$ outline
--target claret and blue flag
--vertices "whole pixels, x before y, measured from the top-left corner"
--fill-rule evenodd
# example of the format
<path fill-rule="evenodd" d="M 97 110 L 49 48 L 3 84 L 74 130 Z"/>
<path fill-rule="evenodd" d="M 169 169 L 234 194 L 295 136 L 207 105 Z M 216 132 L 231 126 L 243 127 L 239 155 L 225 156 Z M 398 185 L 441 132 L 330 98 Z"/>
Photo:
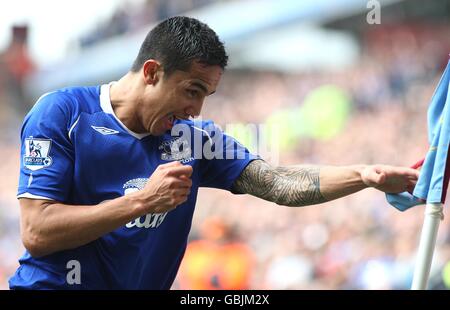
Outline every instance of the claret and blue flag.
<path fill-rule="evenodd" d="M 418 181 L 412 194 L 406 192 L 398 194 L 387 194 L 386 196 L 389 203 L 401 211 L 404 211 L 419 204 L 428 203 L 445 203 L 450 174 L 450 159 L 448 155 L 449 151 L 450 137 L 450 60 L 433 95 L 429 106 L 427 115 L 428 129 L 428 139 L 430 147 L 424 160 L 415 165 L 416 169 L 420 164 L 422 167 Z"/>

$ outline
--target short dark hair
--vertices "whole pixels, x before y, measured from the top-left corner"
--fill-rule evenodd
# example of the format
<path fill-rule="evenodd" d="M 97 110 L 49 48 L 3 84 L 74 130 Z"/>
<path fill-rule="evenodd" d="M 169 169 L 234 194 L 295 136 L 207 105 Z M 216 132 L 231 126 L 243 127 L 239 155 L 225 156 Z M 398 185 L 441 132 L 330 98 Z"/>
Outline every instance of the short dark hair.
<path fill-rule="evenodd" d="M 140 48 L 138 55 L 133 64 L 131 70 L 133 72 L 138 72 L 148 59 L 154 59 L 161 62 L 164 72 L 169 75 L 176 70 L 187 71 L 190 67 L 192 61 L 197 60 L 201 63 L 209 65 L 218 65 L 223 69 L 227 66 L 228 58 L 223 44 L 219 39 L 216 33 L 207 25 L 196 19 L 182 16 L 177 16 L 166 19 L 160 23 L 148 33 Z"/>

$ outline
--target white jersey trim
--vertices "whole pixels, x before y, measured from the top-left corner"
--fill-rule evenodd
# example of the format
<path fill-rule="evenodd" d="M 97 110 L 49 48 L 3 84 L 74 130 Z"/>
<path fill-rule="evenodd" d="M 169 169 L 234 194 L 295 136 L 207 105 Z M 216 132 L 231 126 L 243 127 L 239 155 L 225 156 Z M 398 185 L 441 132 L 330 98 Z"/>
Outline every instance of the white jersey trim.
<path fill-rule="evenodd" d="M 39 199 L 47 200 L 51 200 L 53 201 L 54 199 L 42 196 L 34 195 L 30 193 L 26 192 L 26 193 L 21 194 L 17 196 L 18 199 L 21 198 Z"/>
<path fill-rule="evenodd" d="M 193 128 L 202 132 L 206 134 L 208 138 L 210 143 L 211 143 L 212 146 L 213 142 L 213 141 L 209 133 L 205 130 L 195 126 L 192 126 Z"/>
<path fill-rule="evenodd" d="M 69 130 L 68 135 L 68 136 L 71 141 L 71 134 L 73 130 L 77 124 L 79 120 L 81 115 L 76 119 L 76 120 Z"/>
<path fill-rule="evenodd" d="M 48 95 L 58 92 L 59 91 L 53 91 L 45 93 L 38 98 L 34 105 L 38 104 L 42 99 Z"/>
<path fill-rule="evenodd" d="M 138 139 L 141 139 L 145 137 L 151 135 L 148 133 L 142 134 L 136 133 L 127 128 L 120 120 L 115 114 L 111 104 L 110 95 L 110 87 L 114 82 L 110 82 L 112 83 L 102 85 L 101 87 L 100 94 L 100 103 L 102 110 L 106 113 L 111 114 L 126 131 L 131 135 Z"/>

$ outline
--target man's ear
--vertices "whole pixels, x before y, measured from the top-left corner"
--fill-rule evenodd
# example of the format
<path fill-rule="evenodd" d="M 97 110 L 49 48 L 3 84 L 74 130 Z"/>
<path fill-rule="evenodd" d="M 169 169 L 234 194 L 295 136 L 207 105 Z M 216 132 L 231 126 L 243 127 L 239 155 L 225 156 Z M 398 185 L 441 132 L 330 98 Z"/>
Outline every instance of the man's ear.
<path fill-rule="evenodd" d="M 153 59 L 149 59 L 144 63 L 143 68 L 143 76 L 144 80 L 147 85 L 155 85 L 158 81 L 160 77 L 160 72 L 159 72 L 162 68 L 161 64 L 157 61 Z"/>

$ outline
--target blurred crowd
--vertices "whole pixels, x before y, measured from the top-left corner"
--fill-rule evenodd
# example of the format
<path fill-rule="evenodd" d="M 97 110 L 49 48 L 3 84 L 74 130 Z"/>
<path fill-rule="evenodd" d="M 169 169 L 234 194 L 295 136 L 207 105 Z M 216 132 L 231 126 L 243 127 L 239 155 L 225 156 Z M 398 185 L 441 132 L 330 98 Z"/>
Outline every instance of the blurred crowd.
<path fill-rule="evenodd" d="M 35 65 L 29 56 L 27 48 L 28 28 L 24 26 L 14 26 L 12 30 L 12 39 L 4 51 L 0 51 L 0 155 L 3 159 L 0 164 L 0 285 L 0 289 L 7 289 L 7 279 L 17 267 L 17 258 L 24 249 L 21 242 L 19 228 L 19 209 L 15 194 L 18 182 L 20 129 L 21 122 L 25 114 L 31 106 L 30 101 L 25 98 L 24 89 L 24 79 L 34 71 Z"/>
<path fill-rule="evenodd" d="M 173 289 L 408 289 L 412 279 L 415 255 L 423 222 L 424 207 L 420 206 L 402 213 L 388 205 L 383 194 L 370 188 L 347 197 L 320 205 L 298 208 L 283 207 L 246 195 L 237 195 L 213 189 L 200 189 L 188 249 Z M 278 156 L 282 165 L 304 164 L 345 165 L 378 163 L 409 166 L 424 156 L 428 148 L 426 121 L 427 106 L 447 61 L 450 44 L 438 36 L 424 36 L 404 28 L 379 33 L 369 33 L 362 49 L 360 61 L 344 71 L 336 72 L 306 72 L 295 74 L 286 74 L 270 72 L 230 71 L 226 73 L 216 94 L 208 99 L 204 107 L 203 118 L 212 119 L 222 126 L 237 122 L 259 124 L 281 109 L 301 106 L 311 90 L 322 85 L 334 85 L 348 94 L 352 104 L 350 115 L 341 131 L 330 139 L 301 138 Z M 19 208 L 15 196 L 19 166 L 19 141 L 20 121 L 25 112 L 23 106 L 30 103 L 21 97 L 20 86 L 14 96 L 8 83 L 16 77 L 7 68 L 8 61 L 7 52 L 0 55 L 0 155 L 0 289 L 7 289 L 7 278 L 16 270 L 18 257 L 23 253 L 19 232 Z M 450 222 L 447 216 L 441 223 L 429 286 L 435 289 L 450 289 Z M 23 70 L 25 75 L 32 72 L 32 60 L 27 60 Z M 162 15 L 155 14 L 152 18 L 159 19 Z M 154 3 L 161 3 L 166 1 L 148 1 Z"/>
<path fill-rule="evenodd" d="M 185 0 L 181 1 L 177 0 L 144 0 L 139 2 L 131 2 L 125 1 L 114 13 L 111 17 L 100 24 L 93 30 L 81 38 L 79 42 L 82 48 L 93 45 L 102 40 L 115 36 L 133 32 L 142 27 L 166 18 L 170 16 L 178 15 L 185 12 L 204 6 L 213 2 L 213 0 Z"/>

